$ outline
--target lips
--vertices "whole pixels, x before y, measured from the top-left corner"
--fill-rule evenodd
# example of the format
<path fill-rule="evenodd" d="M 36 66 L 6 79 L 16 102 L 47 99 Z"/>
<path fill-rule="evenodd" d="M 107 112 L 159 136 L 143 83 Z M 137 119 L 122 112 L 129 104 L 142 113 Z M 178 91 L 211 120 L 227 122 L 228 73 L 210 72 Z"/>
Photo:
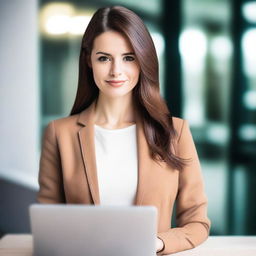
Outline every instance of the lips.
<path fill-rule="evenodd" d="M 121 83 L 126 81 L 124 80 L 109 80 L 106 82 L 115 83 Z"/>
<path fill-rule="evenodd" d="M 125 82 L 127 80 L 107 80 L 106 82 L 112 86 L 114 87 L 118 87 L 122 86 Z"/>

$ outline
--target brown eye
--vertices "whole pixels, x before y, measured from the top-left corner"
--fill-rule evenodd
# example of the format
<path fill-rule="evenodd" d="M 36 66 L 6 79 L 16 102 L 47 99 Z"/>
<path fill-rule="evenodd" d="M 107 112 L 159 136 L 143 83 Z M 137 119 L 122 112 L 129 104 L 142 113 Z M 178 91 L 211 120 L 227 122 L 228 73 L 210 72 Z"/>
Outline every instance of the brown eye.
<path fill-rule="evenodd" d="M 101 62 L 103 62 L 109 59 L 109 58 L 105 56 L 102 56 L 97 59 Z"/>
<path fill-rule="evenodd" d="M 125 57 L 126 61 L 131 61 L 135 60 L 135 58 L 131 56 L 127 56 Z"/>

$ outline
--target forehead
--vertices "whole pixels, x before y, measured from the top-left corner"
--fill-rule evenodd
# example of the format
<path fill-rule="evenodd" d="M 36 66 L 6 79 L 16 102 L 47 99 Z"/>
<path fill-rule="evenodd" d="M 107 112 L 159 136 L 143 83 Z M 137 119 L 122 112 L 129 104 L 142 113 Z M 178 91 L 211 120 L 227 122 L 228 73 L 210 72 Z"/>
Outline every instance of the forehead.
<path fill-rule="evenodd" d="M 108 32 L 104 32 L 98 36 L 94 39 L 93 47 L 93 51 L 97 52 L 98 51 L 103 51 L 111 54 L 112 53 L 122 53 L 126 52 L 131 51 L 133 50 L 132 46 L 127 38 L 122 34 L 118 32 L 114 31 L 106 31 Z"/>

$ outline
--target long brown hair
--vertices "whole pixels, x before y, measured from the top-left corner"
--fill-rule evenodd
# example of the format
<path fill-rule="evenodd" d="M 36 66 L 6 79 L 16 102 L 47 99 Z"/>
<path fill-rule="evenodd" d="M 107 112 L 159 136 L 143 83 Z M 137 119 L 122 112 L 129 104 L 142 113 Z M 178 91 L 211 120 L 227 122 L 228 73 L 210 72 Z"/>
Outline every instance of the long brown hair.
<path fill-rule="evenodd" d="M 87 27 L 82 40 L 79 62 L 79 70 L 78 87 L 75 101 L 72 109 L 70 115 L 76 114 L 87 108 L 98 96 L 99 90 L 94 81 L 92 70 L 88 64 L 92 49 L 94 39 L 103 32 L 111 30 L 122 33 L 130 42 L 140 65 L 141 71 L 138 83 L 133 90 L 133 101 L 138 112 L 142 120 L 144 132 L 149 146 L 152 158 L 157 161 L 164 161 L 170 166 L 181 171 L 185 164 L 184 160 L 175 155 L 171 146 L 177 134 L 173 126 L 172 117 L 165 101 L 160 95 L 159 82 L 159 68 L 156 50 L 152 39 L 146 27 L 140 17 L 130 10 L 122 6 L 112 6 L 98 9 L 94 14 Z"/>

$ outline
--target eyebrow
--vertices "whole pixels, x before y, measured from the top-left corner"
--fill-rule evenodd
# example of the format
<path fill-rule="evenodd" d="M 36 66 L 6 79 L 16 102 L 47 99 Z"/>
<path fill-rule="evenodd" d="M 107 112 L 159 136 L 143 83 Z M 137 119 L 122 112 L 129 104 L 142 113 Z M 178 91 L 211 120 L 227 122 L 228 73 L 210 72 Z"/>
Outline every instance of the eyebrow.
<path fill-rule="evenodd" d="M 133 52 L 127 52 L 129 53 L 124 53 L 122 54 L 123 56 L 128 55 L 135 55 L 135 53 Z M 104 52 L 98 52 L 95 54 L 103 54 L 109 56 L 111 56 L 111 54 Z"/>

